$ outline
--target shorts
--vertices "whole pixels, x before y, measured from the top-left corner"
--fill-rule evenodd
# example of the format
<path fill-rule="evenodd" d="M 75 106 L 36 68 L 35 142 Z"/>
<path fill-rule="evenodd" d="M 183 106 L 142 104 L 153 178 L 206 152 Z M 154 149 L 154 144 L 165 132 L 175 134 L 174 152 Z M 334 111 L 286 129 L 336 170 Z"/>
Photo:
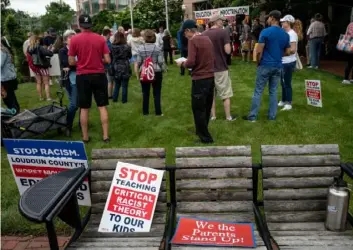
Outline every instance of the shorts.
<path fill-rule="evenodd" d="M 113 76 L 112 77 L 109 73 L 109 70 L 106 70 L 106 76 L 108 83 L 112 83 L 114 79 Z"/>
<path fill-rule="evenodd" d="M 92 94 L 95 100 L 98 107 L 103 107 L 109 105 L 108 99 L 107 78 L 105 73 L 99 73 L 97 74 L 77 75 L 76 80 L 77 89 L 78 93 L 78 108 L 89 109 L 92 104 Z"/>
<path fill-rule="evenodd" d="M 215 72 L 215 84 L 216 94 L 223 100 L 232 97 L 233 95 L 232 87 L 230 78 L 228 70 L 220 72 Z"/>
<path fill-rule="evenodd" d="M 137 55 L 133 55 L 130 60 L 130 63 L 133 64 L 137 61 Z"/>
<path fill-rule="evenodd" d="M 38 68 L 35 72 L 36 75 L 39 76 L 49 76 L 49 69 L 47 68 Z"/>

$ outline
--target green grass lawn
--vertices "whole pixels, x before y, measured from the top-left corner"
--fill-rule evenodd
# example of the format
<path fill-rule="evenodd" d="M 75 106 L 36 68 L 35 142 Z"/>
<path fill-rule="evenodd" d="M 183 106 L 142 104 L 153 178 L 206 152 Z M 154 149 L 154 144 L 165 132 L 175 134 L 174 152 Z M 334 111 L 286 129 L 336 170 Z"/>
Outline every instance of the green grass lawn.
<path fill-rule="evenodd" d="M 337 143 L 340 147 L 342 161 L 353 161 L 353 86 L 345 86 L 340 84 L 342 79 L 325 72 L 310 70 L 303 70 L 294 74 L 293 89 L 293 110 L 286 112 L 279 111 L 276 122 L 267 121 L 268 97 L 268 89 L 265 90 L 258 122 L 250 123 L 239 119 L 233 122 L 226 122 L 221 101 L 217 101 L 217 120 L 210 123 L 210 131 L 215 141 L 215 145 L 251 145 L 255 162 L 260 162 L 260 144 L 322 144 Z M 162 91 L 162 109 L 165 117 L 158 117 L 153 115 L 154 109 L 151 98 L 150 116 L 142 116 L 142 99 L 141 88 L 135 77 L 129 82 L 129 100 L 128 104 L 114 103 L 109 105 L 111 143 L 107 145 L 102 142 L 101 128 L 98 110 L 93 107 L 90 115 L 90 122 L 89 126 L 91 141 L 85 148 L 89 157 L 93 148 L 127 147 L 162 147 L 167 149 L 167 163 L 174 164 L 174 152 L 176 146 L 197 146 L 193 143 L 197 138 L 187 131 L 194 128 L 191 107 L 191 76 L 179 76 L 177 67 L 172 65 L 164 76 Z M 18 190 L 8 163 L 5 150 L 2 150 L 1 189 L 1 203 L 2 207 L 1 220 L 2 234 L 40 234 L 45 232 L 44 227 L 29 222 L 19 214 L 17 206 L 19 198 Z M 254 88 L 256 69 L 254 64 L 234 61 L 230 69 L 234 94 L 232 101 L 232 113 L 241 116 L 248 113 Z M 306 104 L 304 79 L 322 80 L 323 108 L 310 107 Z M 39 102 L 35 89 L 35 83 L 21 84 L 17 93 L 22 110 L 43 106 L 46 102 Z M 43 139 L 68 140 L 62 135 L 58 135 L 55 131 L 45 135 Z M 80 140 L 81 136 L 76 122 L 71 140 Z M 52 87 L 53 96 L 59 87 Z M 67 104 L 66 95 L 64 99 Z"/>

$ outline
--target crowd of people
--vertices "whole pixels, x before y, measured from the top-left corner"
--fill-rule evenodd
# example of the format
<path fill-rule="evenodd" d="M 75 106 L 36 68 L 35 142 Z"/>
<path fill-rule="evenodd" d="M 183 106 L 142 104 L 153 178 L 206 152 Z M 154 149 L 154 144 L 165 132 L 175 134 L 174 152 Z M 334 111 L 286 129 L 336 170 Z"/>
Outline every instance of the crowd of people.
<path fill-rule="evenodd" d="M 104 143 L 110 143 L 108 109 L 109 99 L 117 103 L 121 89 L 121 100 L 123 104 L 128 102 L 128 88 L 130 79 L 134 74 L 141 83 L 142 101 L 142 115 L 150 115 L 149 103 L 151 88 L 153 95 L 155 116 L 163 116 L 161 101 L 163 74 L 167 69 L 167 64 L 174 64 L 173 53 L 177 48 L 185 61 L 177 61 L 182 76 L 187 71 L 192 77 L 192 108 L 195 125 L 195 132 L 201 143 L 213 143 L 213 138 L 208 129 L 209 122 L 216 120 L 216 96 L 222 100 L 226 121 L 230 122 L 237 119 L 237 115 L 231 114 L 231 99 L 233 92 L 229 70 L 232 55 L 241 54 L 243 61 L 254 61 L 258 63 L 255 89 L 252 99 L 250 113 L 242 118 L 254 123 L 257 119 L 262 94 L 268 81 L 270 99 L 269 103 L 268 120 L 276 120 L 278 106 L 287 111 L 292 109 L 292 77 L 294 70 L 303 68 L 298 53 L 298 45 L 304 38 L 302 23 L 291 15 L 282 16 L 280 11 L 272 11 L 266 18 L 266 28 L 261 24 L 259 18 L 254 18 L 251 26 L 248 16 L 240 24 L 235 21 L 230 24 L 227 18 L 217 14 L 212 16 L 207 25 L 197 25 L 194 20 L 185 20 L 177 34 L 176 45 L 170 32 L 161 27 L 158 31 L 149 29 L 143 30 L 136 28 L 126 31 L 120 26 L 116 32 L 106 26 L 100 35 L 92 32 L 92 21 L 90 16 L 82 14 L 79 18 L 80 30 L 66 30 L 62 36 L 58 36 L 53 28 L 41 37 L 28 32 L 28 38 L 22 46 L 30 68 L 35 75 L 37 92 L 40 100 L 51 101 L 50 91 L 51 79 L 49 73 L 50 59 L 54 54 L 58 54 L 62 73 L 60 79 L 61 84 L 67 90 L 69 102 L 67 119 L 68 127 L 67 135 L 71 134 L 76 113 L 79 108 L 79 121 L 84 142 L 90 142 L 88 130 L 89 111 L 91 107 L 93 96 L 100 112 Z M 10 48 L 3 38 L 1 46 L 1 92 L 5 104 L 18 112 L 20 108 L 15 93 L 17 86 L 16 72 Z M 323 40 L 327 33 L 320 14 L 316 14 L 307 30 L 309 68 L 319 68 L 320 51 Z M 353 57 L 349 54 L 343 83 L 352 83 L 349 77 L 353 67 Z M 282 98 L 277 102 L 277 84 L 281 82 Z M 347 28 L 346 35 L 353 38 L 353 21 Z"/>

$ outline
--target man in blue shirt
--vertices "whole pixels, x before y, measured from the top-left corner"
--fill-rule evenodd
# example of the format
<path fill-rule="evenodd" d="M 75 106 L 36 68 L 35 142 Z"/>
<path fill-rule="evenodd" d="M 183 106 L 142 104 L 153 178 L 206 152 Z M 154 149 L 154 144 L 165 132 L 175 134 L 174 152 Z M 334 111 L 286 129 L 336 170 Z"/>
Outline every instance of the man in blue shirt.
<path fill-rule="evenodd" d="M 269 103 L 268 120 L 275 120 L 277 111 L 277 85 L 280 79 L 282 68 L 282 57 L 291 53 L 290 50 L 290 41 L 289 36 L 280 26 L 281 12 L 276 10 L 270 12 L 267 22 L 270 27 L 263 30 L 260 35 L 257 50 L 257 60 L 258 64 L 255 91 L 252 100 L 251 110 L 248 116 L 242 118 L 252 122 L 256 121 L 260 106 L 262 93 L 268 81 L 269 83 Z"/>

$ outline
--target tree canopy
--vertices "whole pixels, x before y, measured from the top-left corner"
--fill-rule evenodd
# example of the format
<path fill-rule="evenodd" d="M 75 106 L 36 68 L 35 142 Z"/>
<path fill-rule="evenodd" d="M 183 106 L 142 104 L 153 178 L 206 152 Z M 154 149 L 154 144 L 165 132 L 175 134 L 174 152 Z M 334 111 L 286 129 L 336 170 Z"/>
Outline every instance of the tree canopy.
<path fill-rule="evenodd" d="M 64 30 L 68 28 L 68 26 L 72 21 L 74 17 L 75 11 L 67 4 L 63 2 L 62 3 L 58 2 L 51 2 L 50 4 L 46 6 L 46 14 L 42 16 L 41 21 L 42 19 L 42 28 L 46 30 L 51 27 L 56 29 L 59 32 L 64 32 Z"/>

